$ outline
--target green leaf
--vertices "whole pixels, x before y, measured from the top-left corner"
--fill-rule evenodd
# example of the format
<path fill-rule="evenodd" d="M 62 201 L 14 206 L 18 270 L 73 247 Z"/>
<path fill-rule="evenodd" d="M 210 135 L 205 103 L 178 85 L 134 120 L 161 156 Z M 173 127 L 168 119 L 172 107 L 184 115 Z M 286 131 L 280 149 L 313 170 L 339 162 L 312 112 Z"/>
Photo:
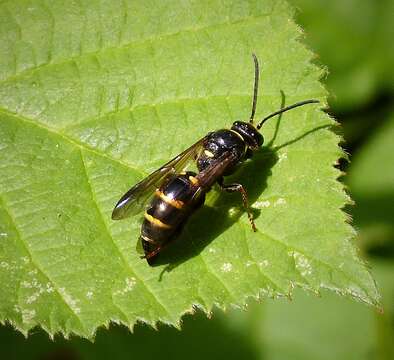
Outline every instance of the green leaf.
<path fill-rule="evenodd" d="M 362 195 L 366 196 L 380 194 L 394 193 L 394 165 L 392 159 L 392 155 L 394 152 L 394 144 L 392 140 L 394 136 L 394 112 L 388 119 L 388 121 L 380 127 L 368 142 L 354 157 L 349 173 L 348 183 L 351 188 L 353 193 L 360 196 Z"/>
<path fill-rule="evenodd" d="M 58 358 L 66 353 L 69 358 L 93 359 L 126 358 L 132 353 L 135 358 L 146 358 L 153 359 L 161 356 L 173 359 L 200 359 L 204 358 L 249 359 L 283 359 L 322 360 L 335 358 L 339 360 L 360 359 L 392 359 L 394 349 L 393 338 L 394 304 L 392 300 L 394 292 L 394 285 L 392 278 L 394 262 L 373 261 L 373 271 L 382 293 L 383 313 L 325 291 L 323 297 L 308 296 L 300 290 L 295 292 L 296 296 L 291 302 L 287 299 L 265 301 L 260 305 L 251 300 L 247 311 L 231 311 L 224 313 L 214 310 L 212 318 L 208 319 L 200 312 L 182 317 L 182 331 L 161 324 L 157 331 L 143 324 L 137 324 L 132 335 L 126 327 L 113 325 L 108 329 L 99 329 L 93 342 L 76 337 L 66 340 L 58 335 L 53 342 L 43 331 L 36 330 L 28 339 L 16 332 L 9 326 L 0 326 L 0 337 L 2 341 L 2 356 L 7 359 L 44 358 Z M 346 341 L 339 340 L 345 337 Z"/>
<path fill-rule="evenodd" d="M 394 60 L 394 47 L 389 45 L 394 35 L 394 2 L 390 0 L 365 0 L 361 2 L 357 0 L 349 0 L 345 1 L 337 0 L 326 1 L 322 0 L 290 0 L 298 9 L 297 18 L 305 30 L 308 43 L 319 53 L 319 61 L 328 67 L 327 85 L 332 96 L 329 104 L 339 111 L 352 110 L 374 100 L 382 92 L 394 92 L 394 78 L 392 68 Z"/>
<path fill-rule="evenodd" d="M 290 305 L 288 301 L 267 301 L 265 307 L 252 309 L 257 325 L 253 332 L 257 336 L 256 343 L 262 344 L 264 354 L 269 354 L 268 359 L 284 359 L 288 358 L 305 360 L 314 359 L 341 359 L 345 360 L 354 359 L 392 359 L 394 349 L 392 340 L 394 334 L 392 325 L 394 305 L 393 300 L 394 288 L 392 278 L 394 267 L 393 262 L 373 261 L 373 272 L 381 290 L 383 299 L 384 313 L 379 313 L 375 309 L 371 310 L 342 298 L 335 297 L 324 292 L 324 298 L 318 299 L 296 292 L 298 296 Z"/>
<path fill-rule="evenodd" d="M 384 246 L 382 253 L 386 256 L 390 254 L 394 254 L 394 225 L 393 221 L 394 205 L 394 165 L 393 161 L 394 145 L 393 141 L 394 135 L 394 112 L 389 118 L 387 122 L 380 127 L 371 137 L 365 146 L 356 154 L 349 170 L 348 183 L 356 203 L 353 212 L 355 222 L 361 230 L 362 240 L 367 246 Z"/>
<path fill-rule="evenodd" d="M 340 173 L 333 166 L 343 154 L 338 145 L 339 138 L 329 129 L 335 122 L 311 104 L 267 123 L 263 130 L 268 145 L 232 177 L 246 185 L 255 215 L 258 233 L 252 232 L 238 194 L 230 195 L 212 191 L 206 206 L 193 217 L 179 239 L 162 254 L 159 266 L 150 267 L 138 257 L 135 248 L 141 222 L 140 216 L 119 223 L 109 218 L 114 204 L 131 185 L 210 131 L 229 126 L 235 119 L 248 119 L 253 81 L 252 51 L 261 61 L 262 79 L 257 115 L 258 119 L 283 105 L 310 98 L 325 100 L 326 93 L 318 80 L 324 73 L 310 62 L 313 55 L 299 42 L 300 31 L 292 21 L 292 12 L 285 1 L 184 2 L 175 1 L 146 3 L 125 1 L 26 3 L 22 1 L 0 3 L 0 80 L 0 231 L 1 235 L 0 258 L 0 317 L 25 333 L 38 324 L 51 334 L 58 332 L 92 336 L 97 328 L 112 321 L 124 323 L 132 328 L 137 321 L 178 324 L 181 315 L 197 306 L 209 312 L 215 303 L 222 308 L 244 304 L 248 296 L 288 296 L 295 285 L 317 292 L 322 287 L 377 306 L 379 297 L 372 278 L 359 258 L 352 240 L 354 232 L 341 209 L 349 200 L 336 179 Z"/>

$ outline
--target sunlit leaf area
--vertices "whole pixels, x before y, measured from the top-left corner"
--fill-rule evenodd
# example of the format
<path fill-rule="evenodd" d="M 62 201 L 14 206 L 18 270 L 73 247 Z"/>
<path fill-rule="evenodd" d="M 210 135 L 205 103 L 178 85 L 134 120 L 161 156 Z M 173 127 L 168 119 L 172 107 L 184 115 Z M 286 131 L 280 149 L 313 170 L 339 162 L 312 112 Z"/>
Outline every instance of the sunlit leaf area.
<path fill-rule="evenodd" d="M 391 359 L 394 355 L 394 178 L 393 139 L 394 133 L 392 24 L 394 9 L 392 1 L 314 1 L 310 0 L 154 1 L 34 1 L 0 1 L 0 313 L 0 357 L 6 359 L 65 359 L 152 358 L 339 359 Z M 254 69 L 253 52 L 261 65 L 256 117 L 258 121 L 276 110 L 302 100 L 320 100 L 271 118 L 261 129 L 265 145 L 225 180 L 245 185 L 257 231 L 253 232 L 239 194 L 222 193 L 217 185 L 212 187 L 202 208 L 196 211 L 178 236 L 158 256 L 152 267 L 142 258 L 136 248 L 144 212 L 120 221 L 111 220 L 112 209 L 123 193 L 140 180 L 211 131 L 230 127 L 235 120 L 249 120 L 253 93 Z"/>

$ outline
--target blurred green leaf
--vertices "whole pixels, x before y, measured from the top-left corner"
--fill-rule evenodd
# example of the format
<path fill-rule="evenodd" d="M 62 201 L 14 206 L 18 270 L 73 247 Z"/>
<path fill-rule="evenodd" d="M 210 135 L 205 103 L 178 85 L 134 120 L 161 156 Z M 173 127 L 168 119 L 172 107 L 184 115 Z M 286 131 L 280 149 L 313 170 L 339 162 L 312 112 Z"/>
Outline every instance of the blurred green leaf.
<path fill-rule="evenodd" d="M 215 359 L 219 358 L 234 359 L 263 359 L 267 360 L 282 359 L 323 360 L 327 359 L 350 360 L 392 359 L 394 339 L 394 283 L 392 279 L 394 268 L 393 262 L 374 261 L 373 271 L 383 295 L 384 314 L 380 313 L 344 298 L 325 292 L 323 297 L 309 296 L 297 289 L 293 300 L 268 300 L 260 304 L 253 303 L 247 311 L 232 311 L 225 314 L 215 310 L 212 319 L 208 319 L 200 313 L 183 317 L 182 332 L 161 324 L 158 331 L 141 324 L 137 325 L 132 335 L 125 327 L 116 326 L 99 330 L 94 343 L 78 338 L 72 338 L 69 342 L 57 336 L 52 342 L 43 331 L 36 331 L 27 339 L 16 333 L 9 327 L 0 327 L 1 356 L 6 359 L 57 359 L 61 358 L 74 359 L 120 359 L 129 358 L 131 353 L 135 358 L 142 357 L 147 360 L 161 357 L 174 359 Z"/>
<path fill-rule="evenodd" d="M 347 180 L 352 192 L 356 196 L 383 196 L 387 194 L 394 194 L 394 164 L 393 160 L 394 148 L 394 114 L 392 114 L 387 122 L 380 127 L 369 141 L 363 147 L 358 153 L 354 154 L 352 162 Z"/>
<path fill-rule="evenodd" d="M 356 203 L 356 204 L 351 210 L 353 214 L 355 223 L 361 230 L 361 238 L 367 247 L 376 246 L 383 246 L 384 255 L 394 255 L 394 164 L 393 160 L 394 148 L 394 114 L 392 114 L 387 122 L 377 130 L 375 134 L 359 152 L 354 155 L 354 159 L 349 169 L 349 175 L 347 179 L 348 184 Z"/>
<path fill-rule="evenodd" d="M 305 29 L 307 40 L 311 46 L 319 55 L 319 62 L 328 66 L 329 74 L 326 81 L 332 97 L 330 102 L 336 111 L 351 110 L 372 100 L 378 92 L 387 91 L 394 92 L 394 78 L 392 68 L 394 61 L 394 48 L 392 44 L 394 36 L 394 2 L 390 0 L 377 1 L 373 0 L 349 0 L 345 1 L 339 0 L 326 1 L 322 0 L 291 0 L 299 9 L 297 19 Z"/>
<path fill-rule="evenodd" d="M 340 173 L 332 166 L 342 154 L 337 136 L 328 129 L 334 122 L 313 106 L 295 110 L 267 124 L 264 132 L 270 146 L 245 165 L 235 178 L 245 184 L 255 211 L 258 233 L 252 233 L 238 196 L 212 194 L 208 204 L 192 220 L 181 238 L 161 256 L 161 265 L 151 268 L 134 251 L 139 232 L 140 218 L 122 222 L 110 221 L 113 204 L 132 184 L 211 130 L 229 126 L 233 120 L 248 118 L 253 79 L 252 50 L 259 56 L 263 68 L 258 117 L 298 100 L 318 98 L 324 101 L 325 93 L 319 82 L 322 71 L 310 63 L 312 55 L 299 42 L 299 33 L 286 2 L 269 0 L 224 3 L 220 1 L 192 2 L 176 1 L 148 3 L 125 1 L 27 3 L 19 0 L 0 3 L 0 80 L 0 190 L 0 277 L 2 285 L 0 296 L 0 319 L 7 320 L 24 333 L 38 324 L 51 334 L 58 332 L 92 336 L 98 327 L 113 321 L 132 327 L 138 321 L 177 324 L 181 315 L 198 306 L 209 312 L 215 303 L 224 309 L 231 304 L 243 305 L 247 296 L 287 296 L 296 285 L 317 292 L 322 287 L 374 305 L 378 304 L 378 294 L 372 278 L 358 257 L 351 239 L 354 233 L 341 209 L 348 200 L 336 178 Z"/>
<path fill-rule="evenodd" d="M 368 309 L 345 299 L 341 299 L 326 293 L 319 299 L 296 292 L 294 301 L 290 303 L 285 301 L 269 301 L 260 315 L 260 330 L 255 329 L 256 333 L 261 335 L 259 339 L 262 343 L 264 357 L 271 360 L 288 358 L 306 360 L 311 359 L 320 360 L 330 359 L 345 360 L 377 359 L 386 360 L 392 359 L 394 354 L 394 301 L 394 284 L 392 277 L 394 266 L 393 262 L 375 261 L 373 265 L 373 273 L 382 292 L 384 313 Z"/>
<path fill-rule="evenodd" d="M 84 339 L 73 337 L 69 341 L 57 336 L 53 342 L 43 331 L 36 332 L 26 339 L 20 334 L 15 333 L 10 327 L 0 327 L 0 341 L 1 349 L 0 353 L 4 359 L 95 359 L 123 359 L 134 358 L 155 359 L 159 358 L 172 359 L 216 359 L 220 358 L 233 359 L 258 359 L 258 350 L 250 342 L 250 337 L 231 327 L 223 317 L 215 314 L 214 319 L 207 319 L 203 314 L 199 313 L 192 316 L 188 315 L 183 318 L 182 331 L 163 325 L 158 326 L 158 331 L 141 324 L 137 325 L 133 334 L 124 327 L 113 325 L 108 329 L 102 329 L 98 330 L 94 343 Z"/>

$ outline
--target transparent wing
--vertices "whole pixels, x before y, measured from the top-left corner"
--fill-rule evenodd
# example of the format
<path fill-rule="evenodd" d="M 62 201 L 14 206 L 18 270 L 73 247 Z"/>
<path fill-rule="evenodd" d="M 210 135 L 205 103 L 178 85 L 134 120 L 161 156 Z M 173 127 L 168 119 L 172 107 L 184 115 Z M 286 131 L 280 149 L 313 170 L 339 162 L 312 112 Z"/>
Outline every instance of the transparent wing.
<path fill-rule="evenodd" d="M 138 254 L 143 254 L 145 253 L 143 247 L 141 237 L 139 237 L 136 245 L 136 250 Z"/>
<path fill-rule="evenodd" d="M 118 202 L 115 207 L 112 213 L 112 219 L 117 220 L 136 214 L 145 208 L 146 203 L 151 197 L 156 189 L 172 175 L 182 172 L 192 161 L 196 160 L 203 148 L 202 145 L 206 137 L 204 137 L 160 168 L 149 175 L 126 192 Z"/>

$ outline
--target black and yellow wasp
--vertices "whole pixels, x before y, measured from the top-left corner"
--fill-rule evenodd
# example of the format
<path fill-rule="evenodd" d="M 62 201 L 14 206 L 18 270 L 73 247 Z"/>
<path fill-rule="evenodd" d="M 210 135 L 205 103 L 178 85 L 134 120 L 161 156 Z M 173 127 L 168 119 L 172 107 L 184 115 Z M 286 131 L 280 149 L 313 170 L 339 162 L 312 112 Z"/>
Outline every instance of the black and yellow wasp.
<path fill-rule="evenodd" d="M 211 132 L 157 170 L 135 185 L 123 195 L 116 205 L 112 213 L 112 219 L 117 220 L 122 219 L 137 213 L 145 208 L 148 201 L 152 198 L 149 205 L 146 209 L 139 239 L 147 261 L 151 265 L 157 254 L 178 235 L 189 218 L 204 203 L 206 194 L 216 182 L 222 190 L 229 192 L 239 192 L 253 230 L 257 231 L 249 207 L 247 193 L 243 186 L 237 183 L 225 184 L 223 179 L 234 172 L 237 165 L 245 159 L 250 157 L 263 145 L 264 139 L 259 130 L 268 119 L 291 109 L 310 103 L 318 103 L 318 100 L 308 100 L 296 103 L 281 109 L 267 116 L 255 126 L 253 122 L 256 109 L 259 77 L 259 66 L 257 58 L 253 53 L 255 69 L 255 76 L 252 109 L 249 122 L 235 121 L 230 129 L 223 129 Z M 191 162 L 196 162 L 198 173 L 185 170 Z"/>

